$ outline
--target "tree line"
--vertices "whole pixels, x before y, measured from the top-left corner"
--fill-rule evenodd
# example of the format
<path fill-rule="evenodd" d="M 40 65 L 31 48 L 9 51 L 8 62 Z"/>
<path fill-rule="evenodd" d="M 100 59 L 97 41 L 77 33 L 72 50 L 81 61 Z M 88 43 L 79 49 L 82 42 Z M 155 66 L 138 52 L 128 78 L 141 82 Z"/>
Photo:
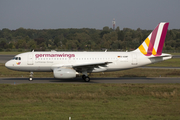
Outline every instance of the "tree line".
<path fill-rule="evenodd" d="M 129 28 L 125 28 L 121 31 L 118 26 L 115 31 L 113 29 L 106 26 L 102 30 L 85 28 L 79 29 L 72 29 L 74 28 L 66 29 L 45 29 L 41 30 L 29 29 L 20 28 L 15 30 L 10 30 L 6 28 L 0 30 L 0 51 L 10 51 L 16 49 L 20 50 L 22 49 L 26 49 L 31 50 L 31 49 L 44 51 L 45 50 L 58 50 L 63 51 L 61 50 L 70 51 L 92 51 L 108 49 L 109 50 L 133 50 L 137 48 L 146 38 L 152 31 L 153 30 L 143 30 L 139 28 L 135 30 Z M 174 29 L 172 30 L 168 30 L 164 46 L 164 50 L 180 50 L 180 29 Z"/>

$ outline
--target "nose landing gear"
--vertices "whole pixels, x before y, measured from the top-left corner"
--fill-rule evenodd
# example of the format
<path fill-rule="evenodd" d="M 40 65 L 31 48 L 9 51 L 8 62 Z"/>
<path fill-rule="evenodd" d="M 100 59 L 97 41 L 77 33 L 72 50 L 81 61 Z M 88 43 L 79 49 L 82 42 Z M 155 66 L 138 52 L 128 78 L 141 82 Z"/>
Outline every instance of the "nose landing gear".
<path fill-rule="evenodd" d="M 30 74 L 29 81 L 33 81 L 33 72 L 30 72 Z"/>

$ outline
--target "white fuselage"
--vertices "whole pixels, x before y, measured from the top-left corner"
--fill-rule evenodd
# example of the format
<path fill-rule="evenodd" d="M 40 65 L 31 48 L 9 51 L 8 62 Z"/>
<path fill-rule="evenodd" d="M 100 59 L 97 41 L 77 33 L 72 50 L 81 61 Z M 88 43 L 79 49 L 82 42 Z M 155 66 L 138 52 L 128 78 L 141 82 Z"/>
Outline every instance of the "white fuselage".
<path fill-rule="evenodd" d="M 154 57 L 154 58 L 150 56 L 148 57 L 138 52 L 87 52 L 56 52 L 52 51 L 54 52 L 29 52 L 20 54 L 15 56 L 16 59 L 9 60 L 5 65 L 8 68 L 13 70 L 26 71 L 38 71 L 42 72 L 49 71 L 53 71 L 54 68 L 61 67 L 71 67 L 80 65 L 81 66 L 95 63 L 108 62 L 108 64 L 107 65 L 99 66 L 98 65 L 89 71 L 89 70 L 86 72 L 98 72 L 115 71 L 132 68 L 141 66 L 153 63 L 162 61 L 168 59 L 170 59 L 172 56 L 168 54 L 161 54 L 167 56 L 165 57 Z"/>

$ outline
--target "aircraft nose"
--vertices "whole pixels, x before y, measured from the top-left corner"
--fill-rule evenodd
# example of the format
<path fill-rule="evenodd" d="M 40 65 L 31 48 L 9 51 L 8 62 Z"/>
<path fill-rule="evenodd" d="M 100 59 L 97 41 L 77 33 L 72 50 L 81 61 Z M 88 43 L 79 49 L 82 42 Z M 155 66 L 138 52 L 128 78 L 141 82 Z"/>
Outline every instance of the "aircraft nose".
<path fill-rule="evenodd" d="M 11 66 L 10 60 L 9 62 L 8 60 L 5 64 L 6 69 L 7 68 L 10 68 Z"/>

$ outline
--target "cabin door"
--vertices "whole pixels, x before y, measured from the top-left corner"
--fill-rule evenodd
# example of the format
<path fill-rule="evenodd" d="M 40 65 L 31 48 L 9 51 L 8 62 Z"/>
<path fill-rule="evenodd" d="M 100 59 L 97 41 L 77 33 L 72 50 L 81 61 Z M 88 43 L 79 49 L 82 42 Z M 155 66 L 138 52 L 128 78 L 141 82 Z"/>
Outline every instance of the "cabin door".
<path fill-rule="evenodd" d="M 33 54 L 31 53 L 32 54 L 28 54 L 27 63 L 29 65 L 33 65 Z"/>

